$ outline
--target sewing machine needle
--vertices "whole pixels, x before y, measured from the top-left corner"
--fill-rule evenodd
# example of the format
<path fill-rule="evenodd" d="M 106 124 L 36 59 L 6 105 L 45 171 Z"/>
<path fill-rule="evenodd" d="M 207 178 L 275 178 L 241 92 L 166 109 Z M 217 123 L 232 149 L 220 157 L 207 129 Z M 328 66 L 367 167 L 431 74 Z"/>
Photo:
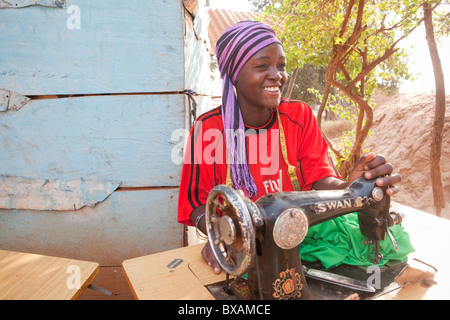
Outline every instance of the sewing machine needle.
<path fill-rule="evenodd" d="M 305 266 L 303 266 L 303 270 L 305 274 L 305 276 L 314 279 L 342 286 L 348 288 L 361 291 L 375 293 L 376 289 L 368 284 L 362 281 L 344 276 L 324 271 L 308 268 Z"/>
<path fill-rule="evenodd" d="M 390 231 L 388 227 L 386 229 L 387 233 L 390 238 L 390 240 L 391 240 L 394 247 L 395 252 L 398 252 L 398 247 L 395 239 Z"/>

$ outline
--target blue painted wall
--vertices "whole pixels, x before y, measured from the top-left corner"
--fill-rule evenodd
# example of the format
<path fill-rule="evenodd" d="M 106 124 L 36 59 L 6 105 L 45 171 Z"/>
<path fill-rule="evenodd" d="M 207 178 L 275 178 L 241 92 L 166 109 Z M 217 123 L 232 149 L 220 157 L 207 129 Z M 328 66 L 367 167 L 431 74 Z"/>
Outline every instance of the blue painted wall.
<path fill-rule="evenodd" d="M 174 145 L 170 138 L 175 128 L 184 128 L 184 110 L 185 96 L 181 94 L 146 94 L 144 95 L 110 95 L 49 99 L 32 100 L 19 110 L 0 113 L 0 167 L 7 175 L 51 179 L 74 179 L 81 178 L 93 180 L 107 180 L 121 182 L 121 187 L 178 186 L 180 177 L 180 168 L 171 161 L 171 152 Z"/>
<path fill-rule="evenodd" d="M 55 255 L 98 262 L 102 265 L 119 265 L 126 259 L 183 246 L 183 227 L 176 222 L 176 210 L 181 164 L 173 161 L 173 149 L 182 147 L 181 139 L 173 140 L 173 131 L 189 129 L 191 104 L 183 91 L 187 89 L 201 91 L 202 96 L 196 97 L 198 112 L 207 109 L 210 101 L 206 81 L 195 81 L 191 75 L 197 73 L 197 80 L 209 78 L 207 42 L 194 33 L 192 18 L 185 10 L 181 0 L 71 0 L 62 8 L 33 5 L 16 9 L 0 7 L 0 82 L 0 225 L 0 249 Z M 12 96 L 21 106 L 18 110 L 10 109 Z M 88 181 L 91 189 L 82 191 Z"/>
<path fill-rule="evenodd" d="M 183 91 L 184 87 L 183 8 L 180 0 L 94 0 L 73 0 L 67 2 L 66 8 L 54 8 L 39 6 L 33 6 L 16 9 L 0 9 L 0 25 L 2 45 L 0 49 L 0 88 L 5 88 L 28 95 L 148 92 Z"/>

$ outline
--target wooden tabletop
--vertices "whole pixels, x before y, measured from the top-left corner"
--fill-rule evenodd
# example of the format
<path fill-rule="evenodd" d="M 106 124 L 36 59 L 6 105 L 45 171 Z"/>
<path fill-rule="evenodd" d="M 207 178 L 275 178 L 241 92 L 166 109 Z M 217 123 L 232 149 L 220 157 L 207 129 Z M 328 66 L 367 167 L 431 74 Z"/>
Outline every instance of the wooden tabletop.
<path fill-rule="evenodd" d="M 190 246 L 141 257 L 124 261 L 122 266 L 135 298 L 142 300 L 209 300 L 214 299 L 205 286 L 225 279 L 224 271 L 219 275 L 215 275 L 209 267 L 204 262 L 201 256 L 201 251 L 203 244 Z"/>
<path fill-rule="evenodd" d="M 434 280 L 436 284 L 428 288 L 424 287 L 419 283 L 409 285 L 380 297 L 379 299 L 414 300 L 450 300 L 450 258 L 448 246 L 450 243 L 450 220 L 444 219 L 431 214 L 402 205 L 394 203 L 392 208 L 405 213 L 405 217 L 402 223 L 403 226 L 410 236 L 411 241 L 416 251 L 409 255 L 409 261 L 412 261 L 412 265 L 417 265 L 413 260 L 418 259 L 432 266 L 437 269 Z"/>
<path fill-rule="evenodd" d="M 76 299 L 90 283 L 97 274 L 99 269 L 98 263 L 70 259 L 27 253 L 0 250 L 0 300 L 65 300 Z"/>
<path fill-rule="evenodd" d="M 172 300 L 181 299 L 193 300 L 214 299 L 205 286 L 225 280 L 225 274 L 215 275 L 210 268 L 204 262 L 201 256 L 202 244 L 192 246 L 176 249 L 124 261 L 122 265 L 123 269 L 134 295 L 138 299 L 168 299 Z M 377 299 L 450 299 L 450 257 L 447 246 L 450 242 L 450 221 L 412 208 L 394 203 L 393 208 L 406 214 L 402 225 L 409 234 L 416 251 L 410 254 L 409 259 L 416 258 L 433 266 L 438 270 L 435 274 L 436 285 L 426 288 L 417 283 L 385 294 Z"/>

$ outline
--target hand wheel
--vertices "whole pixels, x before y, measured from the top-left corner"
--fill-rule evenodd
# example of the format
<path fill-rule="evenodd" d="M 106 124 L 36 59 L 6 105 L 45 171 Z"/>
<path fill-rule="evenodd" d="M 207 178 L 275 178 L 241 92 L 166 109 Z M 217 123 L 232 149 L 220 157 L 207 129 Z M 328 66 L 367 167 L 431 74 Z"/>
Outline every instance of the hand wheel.
<path fill-rule="evenodd" d="M 250 213 L 244 200 L 240 194 L 229 186 L 223 185 L 219 185 L 214 187 L 208 196 L 205 215 L 208 238 L 215 257 L 223 269 L 228 273 L 232 275 L 239 276 L 246 273 L 252 262 L 255 251 L 255 230 Z"/>

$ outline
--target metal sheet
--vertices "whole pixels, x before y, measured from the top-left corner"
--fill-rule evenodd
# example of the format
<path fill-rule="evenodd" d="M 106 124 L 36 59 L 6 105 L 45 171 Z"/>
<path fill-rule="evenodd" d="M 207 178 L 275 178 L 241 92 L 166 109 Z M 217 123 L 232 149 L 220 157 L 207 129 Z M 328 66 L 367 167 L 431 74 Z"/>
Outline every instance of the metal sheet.
<path fill-rule="evenodd" d="M 184 147 L 182 140 L 185 123 L 185 95 L 127 95 L 78 97 L 63 99 L 33 100 L 27 103 L 27 107 L 15 112 L 0 112 L 0 166 L 2 175 L 25 177 L 32 179 L 65 180 L 77 180 L 81 178 L 85 180 L 122 182 L 122 187 L 178 186 L 181 174 L 181 164 L 173 161 L 172 152 L 178 147 Z M 172 141 L 172 134 L 178 129 L 180 135 L 176 141 Z"/>
<path fill-rule="evenodd" d="M 178 188 L 166 188 L 150 190 L 128 191 L 117 191 L 113 193 L 104 201 L 98 204 L 93 208 L 87 206 L 79 210 L 59 212 L 50 211 L 12 210 L 0 210 L 0 248 L 7 250 L 44 254 L 75 259 L 98 262 L 103 266 L 120 266 L 124 260 L 181 247 L 182 243 L 183 226 L 177 223 L 176 218 L 177 212 Z"/>
<path fill-rule="evenodd" d="M 0 176 L 0 209 L 51 210 L 76 210 L 85 206 L 94 207 L 97 203 L 102 201 L 118 188 L 120 183 L 109 181 L 96 181 L 80 179 L 74 180 L 55 180 L 33 179 L 18 177 Z"/>
<path fill-rule="evenodd" d="M 14 110 L 14 111 L 18 110 L 24 106 L 31 99 L 18 93 L 3 89 L 0 88 L 0 112 L 3 111 Z"/>
<path fill-rule="evenodd" d="M 24 95 L 81 94 L 184 91 L 184 47 L 182 5 L 180 0 L 155 0 L 149 1 L 127 0 L 94 0 L 72 0 L 66 9 L 57 9 L 40 6 L 35 6 L 14 10 L 0 10 L 0 42 L 7 45 L 0 48 L 0 88 L 18 92 Z"/>
<path fill-rule="evenodd" d="M 66 6 L 66 0 L 0 0 L 0 9 L 9 8 L 20 8 L 37 5 L 41 6 L 57 8 L 65 8 Z"/>

